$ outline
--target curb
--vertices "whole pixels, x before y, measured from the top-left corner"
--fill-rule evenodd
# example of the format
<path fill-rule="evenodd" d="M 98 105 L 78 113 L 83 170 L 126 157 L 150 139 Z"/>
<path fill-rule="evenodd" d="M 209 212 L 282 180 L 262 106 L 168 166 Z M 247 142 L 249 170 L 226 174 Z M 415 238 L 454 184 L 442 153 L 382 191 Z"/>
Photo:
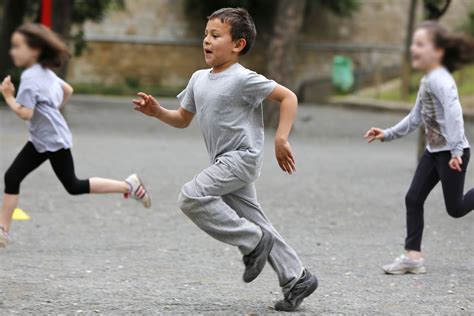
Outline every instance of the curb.
<path fill-rule="evenodd" d="M 112 104 L 121 105 L 132 105 L 132 100 L 138 97 L 134 96 L 136 95 L 124 96 L 97 95 L 79 94 L 74 94 L 71 98 L 71 102 L 75 103 L 86 104 L 101 104 L 114 105 Z M 177 98 L 169 97 L 159 97 L 159 100 L 166 100 L 166 102 L 172 102 L 173 100 L 177 100 Z"/>
<path fill-rule="evenodd" d="M 362 109 L 376 111 L 397 112 L 402 113 L 406 113 L 411 111 L 413 104 L 404 102 L 390 101 L 385 101 L 368 98 L 364 98 L 351 96 L 349 97 L 331 97 L 329 100 L 329 104 L 353 109 Z M 468 109 L 463 109 L 463 113 L 464 119 L 470 121 L 474 121 L 474 110 Z"/>
<path fill-rule="evenodd" d="M 396 112 L 405 114 L 412 110 L 413 104 L 404 102 L 390 101 L 380 100 L 351 96 L 349 97 L 332 97 L 328 100 L 328 104 L 332 106 L 338 106 L 346 108 L 375 111 Z M 71 96 L 71 101 L 75 103 L 96 104 L 106 104 L 127 105 L 131 105 L 131 101 L 135 96 L 112 96 L 90 95 L 79 94 Z M 474 110 L 463 109 L 463 116 L 466 121 L 474 121 Z M 168 102 L 176 102 L 176 98 L 170 98 L 166 97 L 159 99 Z"/>

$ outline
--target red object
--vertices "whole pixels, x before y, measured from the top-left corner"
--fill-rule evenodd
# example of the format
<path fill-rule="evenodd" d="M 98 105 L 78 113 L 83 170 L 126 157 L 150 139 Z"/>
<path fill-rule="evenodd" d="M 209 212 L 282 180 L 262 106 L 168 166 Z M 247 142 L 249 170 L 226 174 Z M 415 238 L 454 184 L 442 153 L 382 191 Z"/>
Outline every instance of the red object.
<path fill-rule="evenodd" d="M 42 24 L 50 28 L 51 28 L 52 24 L 52 1 L 54 0 L 42 0 L 41 5 L 41 24 Z"/>

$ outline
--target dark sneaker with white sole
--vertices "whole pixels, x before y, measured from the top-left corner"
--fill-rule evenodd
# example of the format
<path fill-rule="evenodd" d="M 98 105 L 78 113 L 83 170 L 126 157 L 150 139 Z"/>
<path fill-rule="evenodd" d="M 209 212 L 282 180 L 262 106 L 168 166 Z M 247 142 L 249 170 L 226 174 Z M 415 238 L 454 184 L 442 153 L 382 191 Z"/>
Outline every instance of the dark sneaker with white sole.
<path fill-rule="evenodd" d="M 243 276 L 243 281 L 249 283 L 256 279 L 263 269 L 274 244 L 274 238 L 272 234 L 266 230 L 262 228 L 262 235 L 261 239 L 259 243 L 256 247 L 250 254 L 243 256 L 243 261 L 245 265 L 245 270 Z"/>
<path fill-rule="evenodd" d="M 301 304 L 304 299 L 309 296 L 317 289 L 318 285 L 318 281 L 316 277 L 312 275 L 306 268 L 303 272 L 303 274 L 298 281 L 293 287 L 285 296 L 283 300 L 278 301 L 275 305 L 275 310 L 280 311 L 293 311 L 297 309 Z"/>

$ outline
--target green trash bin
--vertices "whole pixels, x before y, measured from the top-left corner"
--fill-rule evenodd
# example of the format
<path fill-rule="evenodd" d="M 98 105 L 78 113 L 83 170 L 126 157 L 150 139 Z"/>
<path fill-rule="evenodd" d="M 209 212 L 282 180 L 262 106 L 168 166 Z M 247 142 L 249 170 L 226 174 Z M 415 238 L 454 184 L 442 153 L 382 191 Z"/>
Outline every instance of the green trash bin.
<path fill-rule="evenodd" d="M 352 60 L 348 57 L 338 55 L 333 58 L 332 67 L 332 81 L 333 85 L 338 91 L 342 92 L 346 92 L 350 91 L 353 87 L 354 83 L 353 66 Z"/>

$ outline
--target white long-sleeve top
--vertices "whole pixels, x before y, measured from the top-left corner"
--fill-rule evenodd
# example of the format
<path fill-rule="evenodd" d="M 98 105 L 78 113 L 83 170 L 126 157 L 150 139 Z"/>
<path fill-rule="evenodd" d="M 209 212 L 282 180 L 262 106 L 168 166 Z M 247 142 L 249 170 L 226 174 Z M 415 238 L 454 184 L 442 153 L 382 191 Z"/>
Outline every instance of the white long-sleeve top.
<path fill-rule="evenodd" d="M 469 143 L 465 135 L 462 109 L 460 103 L 456 84 L 451 74 L 444 67 L 440 67 L 425 75 L 421 80 L 416 102 L 415 106 L 407 116 L 394 126 L 384 131 L 385 140 L 390 141 L 405 136 L 417 128 L 422 123 L 424 123 L 426 134 L 426 148 L 430 152 L 450 151 L 452 156 L 462 156 L 464 149 L 470 147 Z"/>

